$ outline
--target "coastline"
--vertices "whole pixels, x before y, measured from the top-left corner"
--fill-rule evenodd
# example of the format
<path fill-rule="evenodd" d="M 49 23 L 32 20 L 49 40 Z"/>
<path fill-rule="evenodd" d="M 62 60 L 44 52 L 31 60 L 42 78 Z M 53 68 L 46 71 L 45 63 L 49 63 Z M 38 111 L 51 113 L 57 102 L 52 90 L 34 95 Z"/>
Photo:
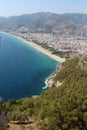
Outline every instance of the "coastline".
<path fill-rule="evenodd" d="M 52 52 L 47 49 L 46 49 L 35 43 L 31 41 L 27 41 L 27 40 L 21 37 L 14 34 L 9 33 L 5 32 L 2 32 L 8 35 L 10 35 L 24 42 L 24 43 L 29 45 L 30 46 L 31 46 L 39 51 L 45 55 L 48 56 L 56 61 L 60 62 L 62 64 L 64 61 L 65 63 L 65 58 L 62 58 L 54 54 L 52 54 Z M 48 76 L 45 80 L 45 86 L 42 87 L 42 89 L 45 89 L 53 87 L 52 86 L 52 80 L 53 78 L 59 70 L 59 66 L 58 68 L 59 65 L 57 65 L 55 71 L 54 69 L 53 73 Z"/>
<path fill-rule="evenodd" d="M 31 41 L 27 41 L 27 40 L 21 37 L 14 34 L 9 33 L 5 32 L 1 32 L 9 35 L 10 35 L 24 42 L 24 43 L 29 45 L 30 46 L 31 46 L 39 51 L 44 54 L 57 61 L 62 63 L 65 62 L 65 58 L 62 58 L 54 54 L 52 54 L 52 52 L 47 49 L 46 49 L 35 43 Z"/>
<path fill-rule="evenodd" d="M 62 65 L 60 64 L 61 65 L 57 65 L 55 70 L 54 70 L 52 74 L 49 74 L 51 75 L 47 77 L 45 81 L 45 86 L 41 88 L 43 89 L 52 88 L 54 83 L 53 81 L 53 77 L 57 74 L 56 73 L 60 71 L 60 67 L 58 67 Z M 58 87 L 60 85 L 59 83 Z"/>

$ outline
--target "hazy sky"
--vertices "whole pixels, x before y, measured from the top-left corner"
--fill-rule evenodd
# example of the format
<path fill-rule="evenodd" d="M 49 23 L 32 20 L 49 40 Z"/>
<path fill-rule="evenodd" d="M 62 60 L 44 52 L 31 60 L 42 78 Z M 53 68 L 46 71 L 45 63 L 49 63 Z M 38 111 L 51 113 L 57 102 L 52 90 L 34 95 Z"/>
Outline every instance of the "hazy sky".
<path fill-rule="evenodd" d="M 6 16 L 19 15 L 29 13 L 43 12 L 47 12 L 62 13 L 87 13 L 87 0 L 0 0 L 0 16 Z"/>

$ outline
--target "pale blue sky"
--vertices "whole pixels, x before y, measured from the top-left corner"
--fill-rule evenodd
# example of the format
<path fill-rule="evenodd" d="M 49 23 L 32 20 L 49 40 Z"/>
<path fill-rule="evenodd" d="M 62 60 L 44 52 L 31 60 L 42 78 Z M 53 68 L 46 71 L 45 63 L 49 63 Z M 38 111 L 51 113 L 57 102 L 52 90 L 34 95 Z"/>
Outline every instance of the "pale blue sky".
<path fill-rule="evenodd" d="M 29 13 L 43 12 L 47 12 L 62 13 L 87 13 L 87 0 L 0 0 L 0 16 L 6 16 L 19 15 L 28 13 L 31 14 Z"/>

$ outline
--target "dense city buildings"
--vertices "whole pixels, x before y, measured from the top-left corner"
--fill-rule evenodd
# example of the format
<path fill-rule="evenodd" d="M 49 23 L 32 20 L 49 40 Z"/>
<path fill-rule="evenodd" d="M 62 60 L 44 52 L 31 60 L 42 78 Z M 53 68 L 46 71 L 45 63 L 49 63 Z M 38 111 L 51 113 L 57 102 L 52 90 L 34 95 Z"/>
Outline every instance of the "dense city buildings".
<path fill-rule="evenodd" d="M 76 34 L 61 34 L 45 33 L 29 33 L 31 32 L 22 33 L 20 30 L 20 32 L 18 31 L 14 31 L 16 32 L 11 32 L 11 33 L 23 38 L 29 41 L 32 41 L 38 44 L 39 44 L 44 47 L 52 48 L 57 52 L 63 52 L 65 57 L 66 57 L 67 52 L 69 55 L 69 56 L 73 57 L 72 56 L 82 55 L 86 56 L 87 54 L 87 35 L 82 35 L 84 34 L 78 35 L 78 33 Z"/>

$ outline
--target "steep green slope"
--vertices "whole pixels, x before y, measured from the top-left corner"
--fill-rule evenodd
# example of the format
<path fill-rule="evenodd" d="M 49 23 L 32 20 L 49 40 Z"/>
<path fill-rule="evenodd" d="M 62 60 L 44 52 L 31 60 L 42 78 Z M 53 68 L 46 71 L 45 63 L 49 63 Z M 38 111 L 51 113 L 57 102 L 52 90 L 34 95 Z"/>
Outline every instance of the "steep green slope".
<path fill-rule="evenodd" d="M 52 88 L 41 94 L 39 97 L 35 98 L 28 98 L 17 100 L 10 100 L 6 103 L 2 103 L 1 108 L 6 112 L 7 118 L 10 122 L 10 120 L 19 121 L 21 122 L 26 120 L 33 119 L 37 121 L 38 123 L 38 128 L 41 130 L 86 130 L 87 128 L 87 71 L 81 70 L 80 66 L 79 65 L 79 59 L 77 58 L 66 61 L 63 65 L 63 67 L 61 71 L 57 73 L 57 74 L 54 79 L 55 83 L 57 81 L 61 81 L 62 83 L 62 85 L 57 88 Z"/>

